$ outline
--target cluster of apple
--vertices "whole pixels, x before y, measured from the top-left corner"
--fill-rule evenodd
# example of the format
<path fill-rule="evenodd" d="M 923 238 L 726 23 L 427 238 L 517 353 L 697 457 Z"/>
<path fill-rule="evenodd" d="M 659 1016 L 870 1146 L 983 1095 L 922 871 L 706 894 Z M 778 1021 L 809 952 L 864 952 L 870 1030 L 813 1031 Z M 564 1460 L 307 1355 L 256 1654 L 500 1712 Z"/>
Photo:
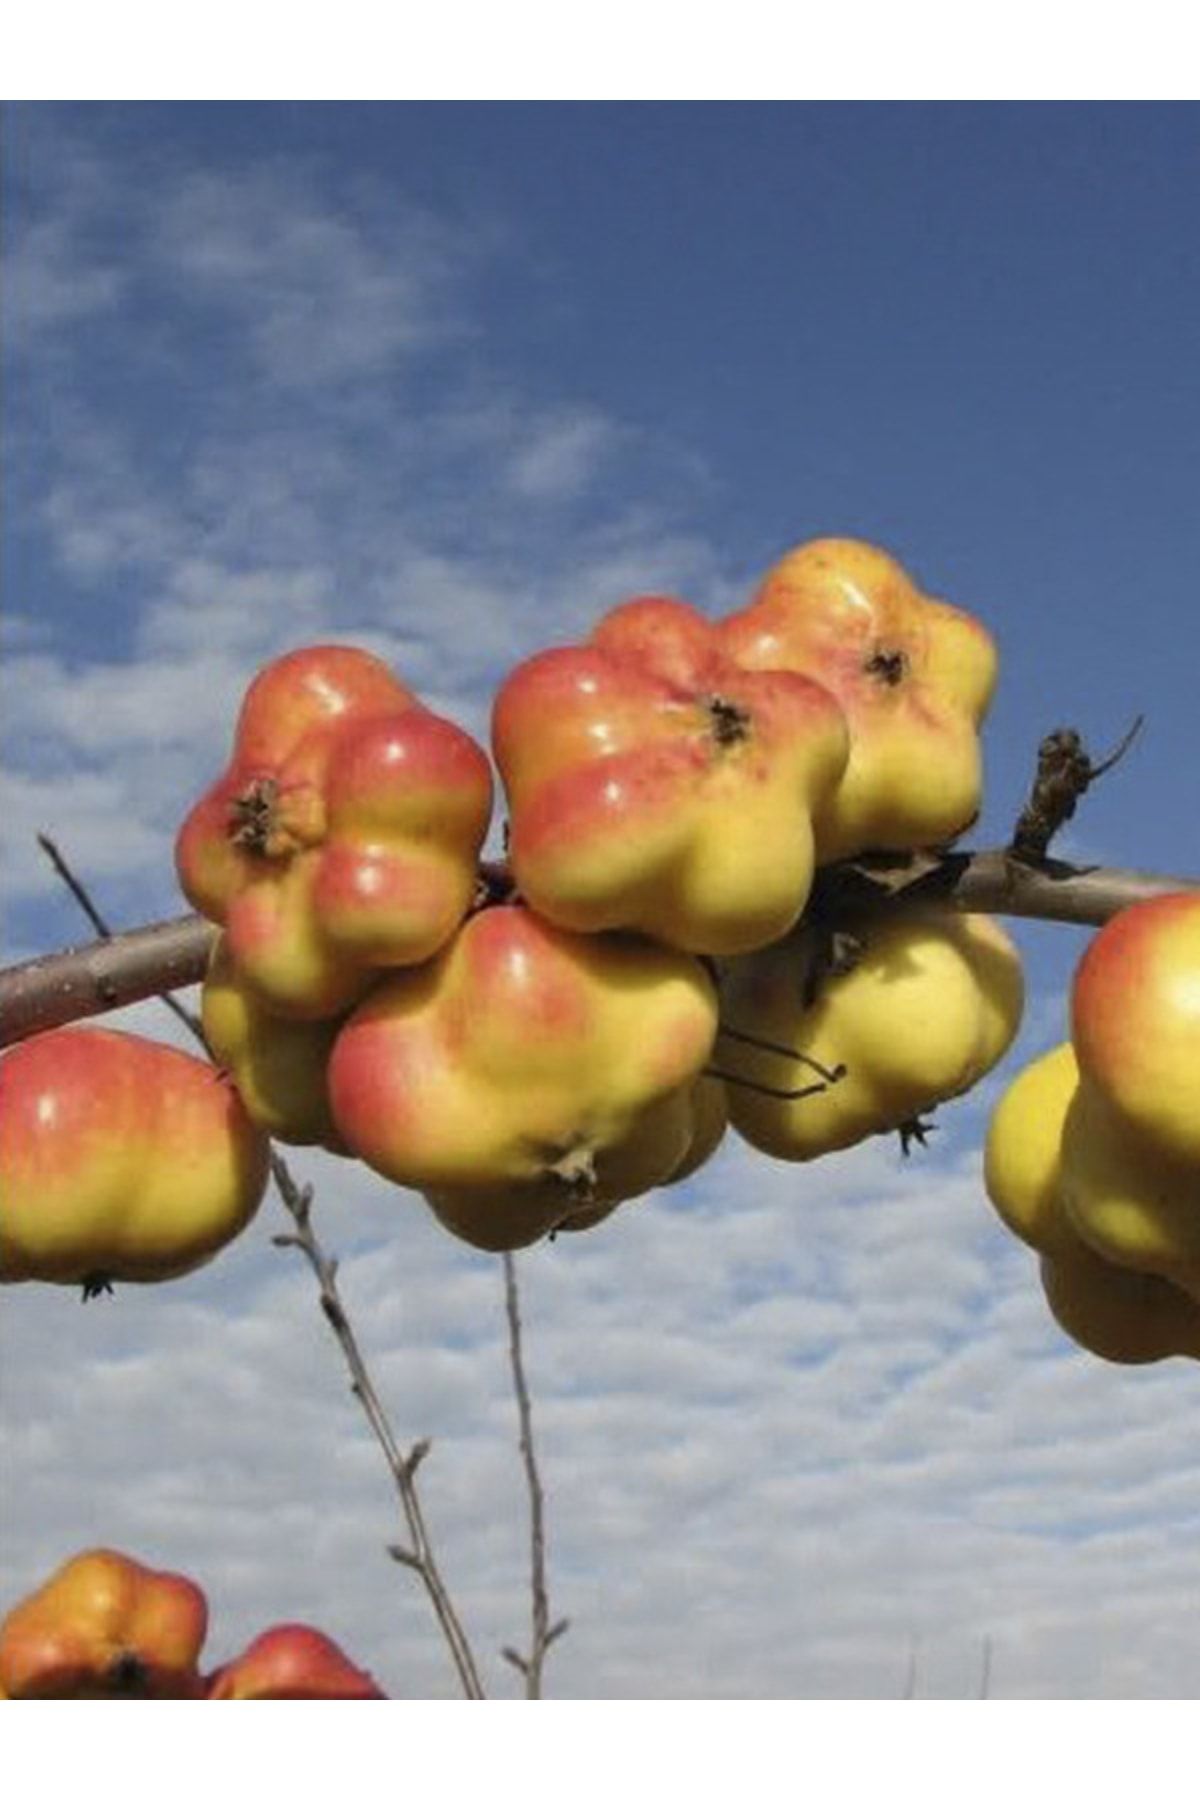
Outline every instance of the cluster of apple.
<path fill-rule="evenodd" d="M 74 1556 L 0 1620 L 0 1699 L 385 1699 L 389 1697 L 326 1634 L 301 1623 L 281 1623 L 260 1634 L 240 1654 L 205 1675 L 198 1666 L 208 1626 L 208 1605 L 201 1587 L 184 1575 L 151 1569 L 122 1553 L 96 1548 Z"/>
<path fill-rule="evenodd" d="M 554 1231 L 591 1227 L 624 1201 L 692 1173 L 717 1147 L 727 1124 L 769 1155 L 804 1161 L 899 1127 L 977 1082 L 1012 1041 L 1023 1003 L 1019 958 L 1003 930 L 989 919 L 914 907 L 859 933 L 852 965 L 829 955 L 830 927 L 809 905 L 817 869 L 871 851 L 904 851 L 949 842 L 976 817 L 981 783 L 978 729 L 996 678 L 995 646 L 978 620 L 921 592 L 893 558 L 862 542 L 824 538 L 788 553 L 745 608 L 715 623 L 675 598 L 636 598 L 605 614 L 585 644 L 542 650 L 511 672 L 495 699 L 491 743 L 507 801 L 506 863 L 480 864 L 494 804 L 490 761 L 465 732 L 425 707 L 378 658 L 344 645 L 299 649 L 261 670 L 244 697 L 229 767 L 184 820 L 176 864 L 187 899 L 221 929 L 202 998 L 205 1038 L 228 1080 L 217 1086 L 177 1053 L 78 1027 L 31 1041 L 0 1063 L 6 1094 L 0 1156 L 14 1193 L 0 1244 L 4 1279 L 156 1279 L 196 1266 L 246 1223 L 263 1191 L 267 1136 L 350 1154 L 424 1199 L 448 1229 L 486 1250 L 517 1248 Z"/>
<path fill-rule="evenodd" d="M 1130 905 L 1096 935 L 1075 971 L 1069 1039 L 1022 1070 L 994 1111 L 985 1150 L 985 1182 L 992 1201 L 1007 1225 L 1040 1255 L 1043 1284 L 1052 1312 L 1067 1333 L 1095 1355 L 1120 1363 L 1147 1363 L 1178 1354 L 1200 1359 L 1200 894 L 1182 892 Z"/>

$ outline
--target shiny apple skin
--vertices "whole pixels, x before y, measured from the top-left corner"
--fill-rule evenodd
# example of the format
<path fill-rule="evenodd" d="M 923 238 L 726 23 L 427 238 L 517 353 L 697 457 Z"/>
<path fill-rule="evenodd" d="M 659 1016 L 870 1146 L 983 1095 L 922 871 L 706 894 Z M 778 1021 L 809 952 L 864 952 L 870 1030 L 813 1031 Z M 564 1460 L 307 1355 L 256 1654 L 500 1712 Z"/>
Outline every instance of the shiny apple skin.
<path fill-rule="evenodd" d="M 969 613 L 922 593 L 900 563 L 880 548 L 854 538 L 820 538 L 792 549 L 768 572 L 749 605 L 722 622 L 722 642 L 735 660 L 748 669 L 792 670 L 818 681 L 836 697 L 849 724 L 850 750 L 845 776 L 815 812 L 818 863 L 843 860 L 867 849 L 906 850 L 950 842 L 971 824 L 979 810 L 983 777 L 978 731 L 994 690 L 997 670 L 996 646 L 983 624 Z"/>
<path fill-rule="evenodd" d="M 240 712 L 230 767 L 191 810 L 177 837 L 176 865 L 183 890 L 196 909 L 225 928 L 230 954 L 265 1004 L 288 1017 L 334 1017 L 363 995 L 377 970 L 423 962 L 448 940 L 471 905 L 477 880 L 477 861 L 492 813 L 492 778 L 486 755 L 463 730 L 424 707 L 379 659 L 349 647 L 324 645 L 297 650 L 269 665 L 251 682 Z"/>
<path fill-rule="evenodd" d="M 993 1110 L 985 1142 L 984 1179 L 986 1191 L 1004 1223 L 1029 1246 L 1046 1255 L 1069 1254 L 1077 1248 L 1080 1236 L 1068 1217 L 1061 1195 L 1061 1160 L 1063 1127 L 1080 1082 L 1073 1044 L 1066 1042 L 1034 1060 L 1016 1075 Z"/>
<path fill-rule="evenodd" d="M 0 1058 L 0 1164 L 5 1200 L 0 1217 L 0 1280 L 77 1283 L 99 1278 L 146 1283 L 183 1275 L 208 1261 L 250 1224 L 263 1195 L 269 1168 L 269 1142 L 249 1118 L 234 1087 L 218 1069 L 181 1051 L 124 1033 L 94 1027 L 70 1027 L 32 1037 Z"/>
<path fill-rule="evenodd" d="M 646 1191 L 669 1177 L 689 1151 L 695 1131 L 691 1089 L 710 1055 L 716 1026 L 716 994 L 706 969 L 692 957 L 630 934 L 580 936 L 560 931 L 524 905 L 502 905 L 473 915 L 437 960 L 388 978 L 351 1016 L 339 1034 L 330 1063 L 330 1094 L 337 1127 L 352 1150 L 378 1172 L 402 1186 L 424 1191 L 451 1228 L 485 1248 L 511 1248 L 545 1234 L 575 1210 Z"/>
<path fill-rule="evenodd" d="M 94 1548 L 70 1559 L 42 1586 L 19 1603 L 0 1624 L 0 1687 L 12 1699 L 192 1699 L 202 1697 L 203 1683 L 196 1667 L 208 1626 L 207 1602 L 198 1585 L 182 1575 L 152 1569 L 118 1551 Z"/>
<path fill-rule="evenodd" d="M 809 895 L 813 874 L 812 811 L 840 779 L 849 749 L 842 712 L 826 690 L 796 674 L 747 672 L 723 652 L 716 627 L 681 600 L 650 596 L 626 602 L 605 615 L 586 645 L 544 650 L 511 673 L 494 701 L 492 742 L 511 812 L 510 858 L 520 891 L 534 909 L 563 929 L 586 932 L 629 928 L 695 954 L 735 954 L 775 940 L 795 923 Z"/>
<path fill-rule="evenodd" d="M 1200 1182 L 1200 892 L 1183 892 L 1142 901 L 1121 911 L 1096 934 L 1076 969 L 1072 995 L 1072 1034 L 1084 1077 L 1118 1126 L 1152 1153 L 1191 1169 Z"/>
<path fill-rule="evenodd" d="M 204 1698 L 222 1700 L 348 1700 L 389 1698 L 368 1673 L 356 1666 L 330 1637 L 310 1626 L 290 1622 L 271 1627 L 208 1678 Z"/>
<path fill-rule="evenodd" d="M 973 1086 L 1004 1055 L 1020 1024 L 1024 987 L 1018 952 L 1001 926 L 986 916 L 913 907 L 893 918 L 864 922 L 859 959 L 845 972 L 820 976 L 811 1001 L 807 990 L 820 938 L 805 926 L 782 944 L 721 967 L 721 1024 L 811 1058 L 830 1071 L 844 1065 L 845 1075 L 827 1083 L 809 1067 L 725 1033 L 720 1038 L 719 1067 L 742 1081 L 728 1084 L 728 1103 L 733 1129 L 760 1151 L 783 1160 L 808 1161 L 896 1128 Z M 753 1090 L 746 1081 L 765 1089 L 820 1088 L 795 1099 Z"/>
<path fill-rule="evenodd" d="M 342 1017 L 325 1020 L 284 1019 L 266 1007 L 233 961 L 222 933 L 215 944 L 202 990 L 201 1023 L 213 1060 L 229 1073 L 251 1118 L 260 1129 L 286 1145 L 319 1145 L 336 1154 L 346 1154 L 332 1117 L 327 1090 L 328 1062 Z"/>

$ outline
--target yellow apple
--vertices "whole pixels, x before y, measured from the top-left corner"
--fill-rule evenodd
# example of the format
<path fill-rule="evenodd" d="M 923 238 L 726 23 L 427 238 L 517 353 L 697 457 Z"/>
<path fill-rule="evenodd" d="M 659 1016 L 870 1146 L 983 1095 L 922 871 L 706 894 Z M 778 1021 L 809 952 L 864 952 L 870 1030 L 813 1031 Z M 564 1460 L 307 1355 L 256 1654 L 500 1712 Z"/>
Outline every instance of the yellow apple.
<path fill-rule="evenodd" d="M 992 1113 L 984 1151 L 984 1180 L 987 1193 L 1001 1218 L 1016 1235 L 1037 1251 L 1051 1255 L 1072 1252 L 1080 1241 L 1061 1200 L 1061 1150 L 1064 1121 L 1078 1086 L 1078 1069 L 1073 1046 L 1068 1041 L 1037 1059 L 1022 1070 L 1006 1090 Z"/>
<path fill-rule="evenodd" d="M 230 1074 L 247 1111 L 259 1128 L 286 1144 L 319 1145 L 344 1154 L 329 1105 L 326 1079 L 328 1062 L 341 1019 L 288 1020 L 269 1010 L 228 952 L 226 936 L 219 934 L 202 990 L 201 1017 L 205 1038 L 214 1060 Z"/>
<path fill-rule="evenodd" d="M 1164 1278 L 1112 1264 L 1081 1243 L 1041 1259 L 1042 1282 L 1052 1313 L 1064 1331 L 1081 1346 L 1102 1359 L 1122 1364 L 1144 1364 L 1176 1355 L 1200 1358 L 1200 1305 Z"/>
<path fill-rule="evenodd" d="M 850 728 L 850 760 L 840 784 L 817 807 L 814 822 L 819 863 L 829 863 L 867 849 L 900 850 L 941 844 L 970 826 L 980 805 L 981 769 L 978 729 L 991 698 L 996 676 L 996 647 L 984 626 L 970 614 L 924 594 L 897 561 L 871 543 L 824 537 L 794 548 L 768 573 L 750 605 L 722 623 L 721 638 L 734 659 L 747 669 L 795 671 L 821 683 L 837 698 Z"/>
<path fill-rule="evenodd" d="M 875 1133 L 898 1128 L 931 1107 L 971 1088 L 1005 1053 L 1020 1023 L 1024 984 L 1016 947 L 993 918 L 913 906 L 863 925 L 862 955 L 847 971 L 820 976 L 810 1002 L 809 989 L 819 937 L 805 926 L 779 946 L 722 965 L 719 1067 L 729 1078 L 730 1120 L 739 1134 L 768 1155 L 802 1162 L 855 1144 Z M 788 1099 L 768 1090 L 815 1089 Z M 777 1046 L 799 1060 L 792 1062 L 763 1043 Z M 819 1073 L 846 1071 L 831 1081 Z"/>

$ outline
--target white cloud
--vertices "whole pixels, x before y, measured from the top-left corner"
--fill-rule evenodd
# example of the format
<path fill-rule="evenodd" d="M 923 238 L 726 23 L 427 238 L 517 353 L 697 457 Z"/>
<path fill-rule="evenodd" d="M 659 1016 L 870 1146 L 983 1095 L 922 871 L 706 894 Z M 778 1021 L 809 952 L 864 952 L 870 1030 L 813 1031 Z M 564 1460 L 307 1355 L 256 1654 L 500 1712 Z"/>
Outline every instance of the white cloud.
<path fill-rule="evenodd" d="M 306 387 L 387 370 L 396 360 L 445 337 L 453 328 L 445 290 L 460 269 L 467 245 L 438 222 L 392 196 L 383 243 L 372 242 L 352 220 L 309 196 L 293 176 L 267 169 L 240 176 L 197 174 L 182 181 L 161 214 L 154 247 L 165 268 L 196 298 L 228 308 L 240 318 L 246 341 L 265 376 L 284 385 Z"/>
<path fill-rule="evenodd" d="M 509 480 L 517 493 L 534 500 L 558 500 L 572 498 L 591 483 L 602 460 L 613 447 L 617 435 L 611 423 L 601 416 L 579 411 L 569 411 L 559 416 L 546 418 L 516 450 L 509 469 Z"/>

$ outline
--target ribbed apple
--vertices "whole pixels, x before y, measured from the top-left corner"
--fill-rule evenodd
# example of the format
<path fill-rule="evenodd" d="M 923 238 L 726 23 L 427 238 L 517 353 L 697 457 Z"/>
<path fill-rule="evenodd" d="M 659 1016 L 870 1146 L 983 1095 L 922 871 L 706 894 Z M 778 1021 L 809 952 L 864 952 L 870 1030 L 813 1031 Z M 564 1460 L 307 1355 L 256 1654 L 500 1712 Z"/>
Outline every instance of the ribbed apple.
<path fill-rule="evenodd" d="M 192 1699 L 202 1697 L 203 1685 L 196 1666 L 207 1630 L 207 1604 L 202 1590 L 185 1576 L 151 1569 L 120 1552 L 97 1548 L 72 1557 L 43 1585 L 19 1603 L 0 1624 L 0 1686 L 11 1699 Z"/>
<path fill-rule="evenodd" d="M 1072 1033 L 1082 1073 L 1116 1126 L 1147 1150 L 1190 1168 L 1200 1184 L 1200 892 L 1179 892 L 1140 902 L 1121 911 L 1096 934 L 1076 969 L 1072 995 Z"/>
<path fill-rule="evenodd" d="M 901 565 L 883 550 L 856 539 L 822 538 L 795 547 L 768 572 L 749 606 L 722 622 L 721 639 L 730 654 L 747 670 L 792 670 L 817 680 L 837 697 L 850 727 L 850 756 L 843 780 L 818 804 L 815 821 L 818 861 L 824 865 L 867 849 L 899 850 L 936 845 L 952 839 L 971 824 L 979 809 L 982 777 L 978 730 L 994 689 L 997 661 L 993 639 L 972 615 L 922 592 Z"/>
<path fill-rule="evenodd" d="M 821 928 L 804 925 L 780 945 L 722 966 L 720 1070 L 729 1077 L 729 1114 L 735 1130 L 761 1151 L 784 1160 L 807 1161 L 907 1124 L 931 1107 L 967 1091 L 1000 1059 L 1016 1034 L 1023 1007 L 1023 980 L 1018 952 L 1003 928 L 991 917 L 907 906 L 894 917 L 864 922 L 855 962 L 841 972 L 820 971 Z"/>
<path fill-rule="evenodd" d="M 196 909 L 225 927 L 232 958 L 266 1004 L 293 1017 L 327 1017 L 344 1010 L 367 990 L 375 970 L 421 963 L 446 943 L 474 899 L 477 859 L 490 819 L 493 783 L 485 754 L 463 730 L 425 708 L 379 659 L 351 647 L 316 646 L 287 654 L 261 671 L 247 691 L 238 721 L 231 764 L 187 816 L 176 843 L 176 863 L 183 890 Z"/>
<path fill-rule="evenodd" d="M 1015 1077 L 993 1110 L 985 1143 L 984 1178 L 986 1191 L 1001 1218 L 1018 1237 L 1035 1250 L 1052 1256 L 1074 1252 L 1081 1241 L 1066 1212 L 1061 1193 L 1061 1156 L 1064 1122 L 1080 1082 L 1073 1046 L 1069 1041 L 1034 1060 Z"/>
<path fill-rule="evenodd" d="M 341 1155 L 346 1153 L 333 1121 L 327 1093 L 327 1065 L 342 1017 L 316 1020 L 285 1019 L 265 1006 L 230 956 L 223 932 L 216 941 L 202 990 L 201 1019 L 205 1037 L 214 1060 L 230 1074 L 249 1115 L 262 1130 L 286 1144 L 319 1145 Z"/>
<path fill-rule="evenodd" d="M 69 1027 L 39 1035 L 11 1049 L 0 1061 L 0 1171 L 5 1201 L 0 1217 L 0 1281 L 83 1282 L 85 1292 L 112 1281 L 151 1282 L 182 1275 L 207 1262 L 247 1226 L 260 1204 L 269 1169 L 269 1142 L 250 1119 L 232 1083 L 212 1065 L 171 1047 L 101 1028 Z"/>
<path fill-rule="evenodd" d="M 1200 1164 L 1158 1152 L 1113 1112 L 1104 1096 L 1084 1074 L 1066 1117 L 1062 1141 L 1060 1188 L 1064 1208 L 1077 1231 L 1100 1255 L 1129 1268 L 1154 1273 L 1191 1285 L 1200 1282 Z"/>
<path fill-rule="evenodd" d="M 577 1233 L 594 1229 L 628 1200 L 641 1197 L 655 1186 L 671 1186 L 690 1177 L 715 1153 L 726 1131 L 728 1115 L 723 1082 L 704 1074 L 692 1086 L 688 1107 L 690 1139 L 682 1161 L 658 1182 L 647 1180 L 647 1168 L 660 1166 L 660 1146 L 654 1136 L 663 1130 L 663 1115 L 657 1107 L 620 1147 L 605 1154 L 603 1184 L 598 1182 L 592 1198 L 583 1189 L 569 1211 L 547 1223 L 547 1219 L 561 1211 L 560 1182 L 547 1183 L 545 1175 L 515 1182 L 439 1191 L 426 1190 L 424 1196 L 438 1221 L 455 1235 L 481 1249 L 493 1252 L 523 1248 L 545 1236 L 548 1230 Z M 673 1100 L 669 1122 L 673 1131 L 679 1109 Z"/>
<path fill-rule="evenodd" d="M 1114 1264 L 1079 1242 L 1070 1249 L 1041 1257 L 1042 1282 L 1052 1313 L 1062 1329 L 1081 1346 L 1100 1358 L 1121 1364 L 1145 1364 L 1177 1355 L 1200 1359 L 1200 1304 L 1166 1279 Z"/>
<path fill-rule="evenodd" d="M 646 1191 L 669 1177 L 688 1153 L 694 1136 L 692 1089 L 712 1047 L 718 1017 L 713 983 L 699 960 L 632 934 L 579 937 L 559 930 L 523 905 L 498 905 L 475 914 L 434 962 L 390 977 L 350 1016 L 335 1044 L 328 1078 L 335 1121 L 349 1148 L 376 1170 L 399 1185 L 424 1191 L 450 1227 L 487 1248 L 510 1248 L 545 1234 L 573 1212 Z"/>
<path fill-rule="evenodd" d="M 1072 1034 L 1082 1079 L 1063 1128 L 1062 1196 L 1075 1227 L 1100 1254 L 1123 1265 L 1196 1285 L 1200 1280 L 1200 894 L 1183 892 L 1141 902 L 1119 913 L 1097 933 L 1076 970 L 1072 996 Z"/>
<path fill-rule="evenodd" d="M 203 1698 L 222 1700 L 344 1700 L 389 1698 L 368 1673 L 355 1665 L 332 1639 L 314 1628 L 298 1623 L 283 1623 L 264 1631 L 242 1652 L 208 1676 Z"/>
<path fill-rule="evenodd" d="M 520 891 L 529 905 L 559 927 L 582 932 L 629 928 L 695 954 L 735 954 L 770 942 L 787 932 L 805 906 L 813 876 L 812 816 L 842 776 L 849 748 L 842 711 L 826 690 L 794 673 L 747 672 L 724 652 L 716 628 L 681 600 L 645 596 L 607 613 L 586 645 L 546 650 L 519 666 L 500 689 L 493 712 L 493 747 L 510 805 L 510 858 Z"/>

